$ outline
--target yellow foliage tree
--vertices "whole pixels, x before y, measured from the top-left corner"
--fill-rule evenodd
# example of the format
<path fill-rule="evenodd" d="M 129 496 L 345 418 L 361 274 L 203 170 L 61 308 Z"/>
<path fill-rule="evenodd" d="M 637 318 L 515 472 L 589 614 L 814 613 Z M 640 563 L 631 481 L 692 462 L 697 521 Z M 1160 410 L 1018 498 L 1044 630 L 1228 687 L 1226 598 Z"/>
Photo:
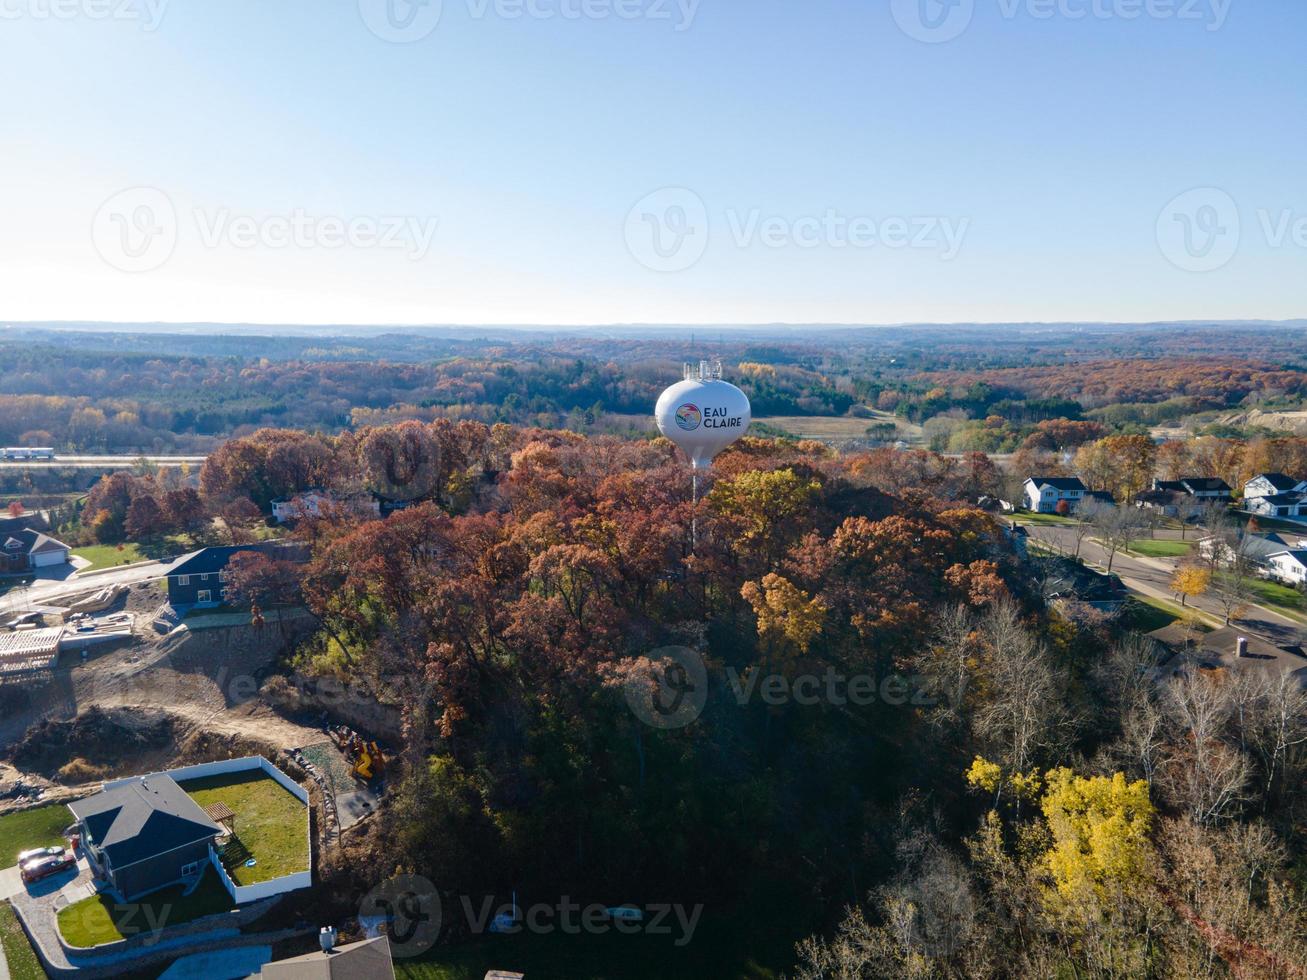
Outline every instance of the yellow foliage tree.
<path fill-rule="evenodd" d="M 1081 777 L 1065 767 L 1048 771 L 1041 807 L 1054 842 L 1044 859 L 1059 893 L 1067 898 L 1086 889 L 1101 891 L 1139 879 L 1145 867 L 1149 832 L 1156 814 L 1144 780 L 1127 783 L 1124 775 Z"/>
<path fill-rule="evenodd" d="M 1196 598 L 1206 593 L 1210 587 L 1212 578 L 1210 569 L 1196 565 L 1181 565 L 1174 573 L 1171 584 L 1174 591 L 1182 597 L 1182 606 L 1187 605 L 1188 598 Z"/>
<path fill-rule="evenodd" d="M 760 638 L 780 646 L 788 642 L 799 654 L 806 653 L 811 643 L 821 631 L 827 607 L 782 576 L 771 572 L 759 582 L 746 582 L 741 591 L 742 596 L 751 604 L 757 617 L 757 630 Z"/>

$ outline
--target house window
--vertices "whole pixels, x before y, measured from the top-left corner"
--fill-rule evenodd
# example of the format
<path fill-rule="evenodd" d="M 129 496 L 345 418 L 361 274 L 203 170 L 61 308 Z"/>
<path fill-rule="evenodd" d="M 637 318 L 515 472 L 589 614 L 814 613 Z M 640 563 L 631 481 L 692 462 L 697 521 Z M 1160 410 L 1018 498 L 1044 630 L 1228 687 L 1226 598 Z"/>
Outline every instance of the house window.
<path fill-rule="evenodd" d="M 228 574 L 225 570 L 218 574 L 219 581 L 224 582 L 228 581 Z"/>
<path fill-rule="evenodd" d="M 209 573 L 204 573 L 199 576 L 201 581 L 208 581 L 209 577 Z"/>
<path fill-rule="evenodd" d="M 211 601 L 211 594 L 210 590 L 199 590 L 197 593 L 197 602 L 207 602 Z"/>
<path fill-rule="evenodd" d="M 189 585 L 190 576 L 186 575 L 182 575 L 177 577 L 177 584 L 180 586 L 185 586 Z"/>
<path fill-rule="evenodd" d="M 192 877 L 198 874 L 199 870 L 199 862 L 192 862 L 181 867 L 181 877 L 186 878 Z"/>

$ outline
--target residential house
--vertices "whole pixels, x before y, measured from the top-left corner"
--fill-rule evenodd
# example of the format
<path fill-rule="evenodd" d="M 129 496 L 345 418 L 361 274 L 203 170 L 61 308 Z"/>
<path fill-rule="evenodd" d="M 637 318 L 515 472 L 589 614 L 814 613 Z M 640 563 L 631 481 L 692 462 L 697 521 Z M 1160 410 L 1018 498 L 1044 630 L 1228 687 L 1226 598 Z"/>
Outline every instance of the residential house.
<path fill-rule="evenodd" d="M 1152 673 L 1155 682 L 1163 683 L 1195 669 L 1207 672 L 1259 671 L 1275 677 L 1287 673 L 1300 688 L 1307 689 L 1307 657 L 1299 648 L 1285 649 L 1233 627 L 1226 627 L 1204 634 L 1197 634 L 1176 623 L 1149 634 L 1162 648 L 1165 660 Z"/>
<path fill-rule="evenodd" d="M 308 517 L 316 518 L 336 510 L 359 513 L 368 516 L 379 517 L 381 512 L 380 502 L 376 498 L 366 497 L 342 498 L 319 489 L 313 489 L 293 496 L 272 501 L 272 516 L 279 523 L 291 522 Z"/>
<path fill-rule="evenodd" d="M 170 885 L 197 880 L 209 862 L 213 842 L 224 830 L 166 773 L 137 778 L 67 805 L 76 820 L 80 842 L 95 876 L 122 901 L 130 901 Z"/>
<path fill-rule="evenodd" d="M 1300 586 L 1307 584 L 1307 549 L 1283 550 L 1269 556 L 1266 561 L 1266 569 L 1269 576 L 1289 585 Z"/>
<path fill-rule="evenodd" d="M 1153 491 L 1165 491 L 1183 495 L 1201 500 L 1229 501 L 1233 492 L 1228 484 L 1219 478 L 1199 477 L 1184 477 L 1175 481 L 1153 480 Z"/>
<path fill-rule="evenodd" d="M 1088 491 L 1081 481 L 1074 477 L 1030 477 L 1025 480 L 1023 502 L 1028 510 L 1043 513 L 1056 513 L 1059 502 L 1066 501 L 1068 508 L 1073 510 L 1083 499 Z"/>
<path fill-rule="evenodd" d="M 1307 518 L 1307 480 L 1298 480 L 1281 473 L 1263 473 L 1246 482 L 1244 490 L 1244 510 L 1256 515 L 1294 520 Z"/>
<path fill-rule="evenodd" d="M 286 959 L 264 965 L 259 975 L 264 980 L 395 980 L 391 948 L 387 936 L 379 937 Z"/>
<path fill-rule="evenodd" d="M 0 533 L 0 572 L 20 572 L 67 564 L 71 550 L 69 546 L 40 531 L 29 528 L 24 528 Z"/>
<path fill-rule="evenodd" d="M 1237 533 L 1238 545 L 1233 551 L 1225 540 L 1215 537 L 1206 537 L 1199 540 L 1197 546 L 1200 556 L 1210 561 L 1215 556 L 1221 565 L 1230 565 L 1236 555 L 1259 568 L 1266 568 L 1270 558 L 1287 550 L 1291 550 L 1297 546 L 1297 539 L 1290 535 L 1275 532 L 1263 534 L 1253 534 L 1239 529 Z"/>
<path fill-rule="evenodd" d="M 1153 510 L 1169 517 L 1177 517 L 1179 513 L 1179 504 L 1184 497 L 1182 493 L 1168 489 L 1157 489 L 1155 480 L 1154 489 L 1139 493 L 1135 498 L 1135 504 L 1137 508 Z"/>
<path fill-rule="evenodd" d="M 216 606 L 226 602 L 227 566 L 234 555 L 241 552 L 263 553 L 274 559 L 292 561 L 303 561 L 307 556 L 302 546 L 266 542 L 257 544 L 204 548 L 183 557 L 168 571 L 167 586 L 169 602 L 173 607 Z"/>
<path fill-rule="evenodd" d="M 1116 502 L 1112 494 L 1106 491 L 1086 491 L 1083 498 L 1085 502 L 1092 501 L 1098 505 L 1116 507 Z"/>

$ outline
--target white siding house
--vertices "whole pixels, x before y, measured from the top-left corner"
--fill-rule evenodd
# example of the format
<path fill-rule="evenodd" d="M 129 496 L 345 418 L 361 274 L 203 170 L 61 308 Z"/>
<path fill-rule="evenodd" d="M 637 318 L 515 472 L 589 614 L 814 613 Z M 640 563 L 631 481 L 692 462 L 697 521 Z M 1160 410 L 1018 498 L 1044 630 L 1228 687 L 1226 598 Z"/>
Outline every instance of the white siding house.
<path fill-rule="evenodd" d="M 1246 483 L 1244 490 L 1244 509 L 1253 514 L 1294 520 L 1307 518 L 1307 480 L 1298 480 L 1280 473 L 1268 473 L 1259 475 Z"/>
<path fill-rule="evenodd" d="M 1288 550 L 1269 556 L 1266 563 L 1267 573 L 1272 577 L 1286 584 L 1293 585 L 1302 585 L 1307 582 L 1307 550 Z"/>
<path fill-rule="evenodd" d="M 1044 513 L 1056 513 L 1059 502 L 1066 501 L 1070 509 L 1074 510 L 1087 495 L 1087 490 L 1081 481 L 1074 477 L 1030 477 L 1024 483 L 1024 502 L 1027 510 Z"/>

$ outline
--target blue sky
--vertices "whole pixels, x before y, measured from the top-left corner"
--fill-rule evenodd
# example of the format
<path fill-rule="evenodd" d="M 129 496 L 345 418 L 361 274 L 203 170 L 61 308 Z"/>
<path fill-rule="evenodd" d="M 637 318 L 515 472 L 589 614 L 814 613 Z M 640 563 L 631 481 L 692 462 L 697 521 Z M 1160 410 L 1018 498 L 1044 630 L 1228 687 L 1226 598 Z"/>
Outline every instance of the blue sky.
<path fill-rule="evenodd" d="M 0 76 L 6 94 L 0 180 L 0 315 L 10 319 L 196 320 L 387 323 L 840 322 L 1124 320 L 1303 316 L 1307 258 L 1307 86 L 1301 59 L 1307 6 L 1295 0 L 834 0 L 448 0 L 410 8 L 405 0 L 0 0 Z"/>

